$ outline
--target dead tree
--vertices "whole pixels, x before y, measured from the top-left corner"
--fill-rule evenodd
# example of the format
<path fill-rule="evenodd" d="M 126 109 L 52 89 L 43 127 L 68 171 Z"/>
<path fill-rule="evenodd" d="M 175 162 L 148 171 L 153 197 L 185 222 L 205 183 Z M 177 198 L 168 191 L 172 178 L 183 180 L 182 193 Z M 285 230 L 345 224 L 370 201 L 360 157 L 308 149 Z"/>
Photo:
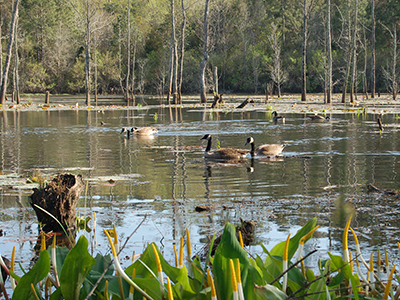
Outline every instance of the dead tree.
<path fill-rule="evenodd" d="M 36 213 L 38 219 L 38 223 L 42 225 L 42 230 L 45 232 L 64 232 L 64 230 L 68 232 L 74 234 L 76 230 L 76 208 L 79 197 L 84 191 L 85 184 L 82 179 L 81 175 L 76 176 L 71 174 L 60 174 L 44 187 L 33 189 L 33 193 L 30 197 L 30 203 Z"/>
<path fill-rule="evenodd" d="M 16 23 L 18 15 L 18 10 L 19 0 L 15 0 L 13 10 L 12 18 L 10 28 L 9 40 L 8 43 L 6 59 L 3 71 L 0 98 L 0 104 L 4 104 L 6 96 L 7 82 L 9 68 L 11 59 L 13 42 L 14 38 L 14 33 L 16 25 Z"/>
<path fill-rule="evenodd" d="M 212 108 L 214 108 L 221 103 L 222 103 L 222 95 L 224 94 L 216 94 L 215 92 L 214 97 L 214 101 L 211 107 Z"/>
<path fill-rule="evenodd" d="M 203 59 L 200 66 L 200 97 L 201 103 L 205 103 L 207 102 L 206 93 L 206 77 L 205 79 L 206 74 L 205 73 L 208 60 L 209 57 L 208 52 L 208 22 L 209 4 L 209 0 L 205 0 L 204 24 L 204 46 Z"/>

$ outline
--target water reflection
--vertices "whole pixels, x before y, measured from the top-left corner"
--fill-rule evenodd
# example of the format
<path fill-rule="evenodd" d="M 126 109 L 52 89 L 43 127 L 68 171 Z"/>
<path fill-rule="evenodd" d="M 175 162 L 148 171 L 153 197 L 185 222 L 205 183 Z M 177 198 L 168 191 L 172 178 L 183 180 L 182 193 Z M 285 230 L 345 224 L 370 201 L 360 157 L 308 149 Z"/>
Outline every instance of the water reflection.
<path fill-rule="evenodd" d="M 392 239 L 396 237 L 400 225 L 395 216 L 399 208 L 396 200 L 387 196 L 366 194 L 364 187 L 369 183 L 388 189 L 398 189 L 399 132 L 396 128 L 397 121 L 394 116 L 385 115 L 384 120 L 387 125 L 383 134 L 377 133 L 375 116 L 332 115 L 330 121 L 316 122 L 308 120 L 305 115 L 285 114 L 286 124 L 273 124 L 270 114 L 263 111 L 213 111 L 197 108 L 158 106 L 154 109 L 122 110 L 3 112 L 0 118 L 0 161 L 3 174 L 15 173 L 22 176 L 36 169 L 50 178 L 61 169 L 82 174 L 84 179 L 89 180 L 87 196 L 80 204 L 80 214 L 97 212 L 100 229 L 115 224 L 123 236 L 128 236 L 134 225 L 139 223 L 144 215 L 150 216 L 126 251 L 140 252 L 148 241 L 162 241 L 163 249 L 168 256 L 173 245 L 190 227 L 194 246 L 200 250 L 204 237 L 222 229 L 226 221 L 238 223 L 240 218 L 257 221 L 256 243 L 264 243 L 267 248 L 283 240 L 289 232 L 293 233 L 311 218 L 317 216 L 321 229 L 313 244 L 323 251 L 340 251 L 341 231 L 351 210 L 356 209 L 355 228 L 358 232 L 364 248 L 369 250 L 384 245 L 396 249 Z M 13 245 L 18 244 L 21 257 L 27 257 L 31 246 L 26 243 L 36 232 L 35 217 L 27 204 L 30 191 L 11 183 L 1 187 L 0 204 L 3 213 L 0 218 L 8 237 L 0 239 L 2 254 L 8 255 Z M 241 148 L 250 134 L 261 144 L 270 143 L 287 144 L 283 157 L 276 159 L 250 158 L 240 162 L 215 162 L 202 159 L 204 148 L 198 141 L 206 133 L 212 134 L 222 147 Z M 153 126 L 158 129 L 158 136 L 133 136 L 128 140 L 120 131 L 122 127 L 138 127 Z M 216 209 L 199 213 L 194 210 L 197 205 L 208 205 Z M 106 245 L 104 237 L 100 234 L 97 238 L 100 245 Z M 255 245 L 251 251 L 260 251 Z M 114 183 L 107 182 L 112 176 Z"/>

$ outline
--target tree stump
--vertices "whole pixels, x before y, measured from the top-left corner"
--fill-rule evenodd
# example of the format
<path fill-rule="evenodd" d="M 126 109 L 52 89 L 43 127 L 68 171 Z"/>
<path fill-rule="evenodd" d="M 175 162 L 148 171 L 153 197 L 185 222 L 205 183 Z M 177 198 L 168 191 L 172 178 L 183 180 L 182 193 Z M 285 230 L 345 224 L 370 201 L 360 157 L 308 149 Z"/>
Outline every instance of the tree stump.
<path fill-rule="evenodd" d="M 215 108 L 218 104 L 222 103 L 222 95 L 224 94 L 214 94 L 214 101 L 211 107 L 211 108 Z"/>
<path fill-rule="evenodd" d="M 76 208 L 79 197 L 83 193 L 85 185 L 81 175 L 76 176 L 71 174 L 59 174 L 43 188 L 38 189 L 34 187 L 33 193 L 30 197 L 30 203 L 36 213 L 40 225 L 41 223 L 43 232 L 62 232 L 75 233 L 76 229 Z"/>

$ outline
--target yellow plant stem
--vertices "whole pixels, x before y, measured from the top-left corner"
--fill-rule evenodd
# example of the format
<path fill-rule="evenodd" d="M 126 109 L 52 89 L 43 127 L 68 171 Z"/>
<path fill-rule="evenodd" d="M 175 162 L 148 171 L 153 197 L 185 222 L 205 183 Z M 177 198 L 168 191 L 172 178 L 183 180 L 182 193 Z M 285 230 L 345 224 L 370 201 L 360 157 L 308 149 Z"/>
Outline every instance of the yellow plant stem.
<path fill-rule="evenodd" d="M 378 280 L 381 280 L 381 254 L 379 249 L 378 248 L 378 253 L 377 268 L 377 274 Z"/>
<path fill-rule="evenodd" d="M 169 277 L 167 277 L 167 281 L 168 295 L 168 300 L 173 300 L 174 298 L 173 296 L 171 283 Z"/>
<path fill-rule="evenodd" d="M 160 281 L 160 286 L 161 298 L 165 297 L 164 296 L 164 288 L 163 281 L 164 283 L 162 268 L 159 256 L 156 248 L 154 243 L 152 243 L 152 246 L 154 253 L 156 261 L 158 273 L 159 283 Z"/>
<path fill-rule="evenodd" d="M 348 220 L 345 227 L 343 235 L 343 258 L 344 262 L 349 263 L 349 259 L 348 244 L 348 232 L 349 230 L 352 217 L 352 215 L 351 215 Z"/>
<path fill-rule="evenodd" d="M 365 260 L 364 259 L 362 255 L 358 239 L 356 234 L 354 230 L 350 227 L 350 229 L 352 232 L 353 236 L 355 240 L 356 251 L 356 255 L 362 262 L 367 269 L 368 270 L 369 270 L 369 266 Z"/>
<path fill-rule="evenodd" d="M 286 293 L 287 283 L 287 275 L 286 271 L 288 267 L 288 251 L 290 239 L 290 235 L 291 235 L 289 232 L 284 248 L 282 269 L 282 273 L 285 273 L 283 276 L 282 290 L 285 294 Z"/>
<path fill-rule="evenodd" d="M 239 233 L 239 241 L 242 248 L 244 248 L 244 246 L 242 234 L 240 230 L 239 229 L 238 235 Z"/>
<path fill-rule="evenodd" d="M 108 292 L 108 281 L 107 279 L 105 283 L 104 294 L 104 298 L 108 300 L 109 299 Z"/>
<path fill-rule="evenodd" d="M 186 228 L 187 245 L 188 260 L 190 261 L 191 259 L 191 244 L 189 230 L 190 229 Z"/>
<path fill-rule="evenodd" d="M 299 261 L 301 259 L 304 246 L 305 243 L 311 236 L 319 227 L 319 225 L 318 225 L 308 233 L 301 238 L 299 242 L 299 246 L 297 254 L 297 261 Z"/>
<path fill-rule="evenodd" d="M 31 284 L 30 287 L 31 285 L 31 290 L 33 295 L 36 300 L 40 300 L 40 299 L 36 293 L 35 287 L 34 286 L 32 282 Z"/>
<path fill-rule="evenodd" d="M 180 240 L 180 248 L 179 259 L 179 263 L 178 268 L 182 268 L 183 266 L 183 252 L 184 244 L 183 237 L 181 237 Z"/>
<path fill-rule="evenodd" d="M 388 278 L 389 278 L 384 291 L 384 299 L 387 300 L 389 295 L 389 293 L 391 289 L 391 285 L 394 272 L 395 271 L 396 265 L 394 265 L 390 273 Z"/>
<path fill-rule="evenodd" d="M 233 293 L 233 298 L 234 300 L 238 300 L 238 290 L 237 281 L 236 277 L 234 264 L 232 259 L 230 259 L 230 263 L 231 277 Z"/>
<path fill-rule="evenodd" d="M 236 261 L 236 275 L 238 288 L 239 298 L 240 300 L 244 300 L 244 296 L 242 284 L 241 279 L 240 263 L 238 258 Z"/>
<path fill-rule="evenodd" d="M 214 282 L 209 270 L 209 268 L 207 268 L 207 278 L 208 284 L 211 288 L 211 300 L 217 300 L 216 292 Z"/>
<path fill-rule="evenodd" d="M 104 230 L 104 232 L 106 235 L 108 239 L 112 250 L 114 262 L 114 265 L 116 270 L 130 285 L 134 286 L 135 289 L 147 299 L 149 300 L 153 300 L 153 298 L 151 297 L 137 285 L 134 283 L 124 271 L 121 266 L 119 262 L 115 248 L 110 235 L 107 231 L 108 230 Z"/>
<path fill-rule="evenodd" d="M 374 279 L 374 267 L 373 254 L 371 251 L 370 262 L 370 277 L 369 279 L 371 283 L 372 292 L 374 292 L 375 288 Z"/>
<path fill-rule="evenodd" d="M 13 246 L 12 254 L 11 259 L 11 271 L 14 272 L 15 272 L 15 246 Z M 14 290 L 16 286 L 15 281 L 15 279 L 14 278 L 10 276 L 10 280 L 12 289 Z"/>
<path fill-rule="evenodd" d="M 176 247 L 176 244 L 173 245 L 174 250 L 175 260 L 175 267 L 177 267 L 178 269 L 179 265 L 179 260 Z"/>

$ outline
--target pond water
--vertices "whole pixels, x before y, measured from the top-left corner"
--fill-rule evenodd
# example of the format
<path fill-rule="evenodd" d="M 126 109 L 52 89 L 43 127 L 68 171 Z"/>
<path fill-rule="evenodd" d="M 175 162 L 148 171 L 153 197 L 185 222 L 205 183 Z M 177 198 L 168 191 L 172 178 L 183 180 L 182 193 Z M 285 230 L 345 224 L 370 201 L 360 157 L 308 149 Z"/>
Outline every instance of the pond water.
<path fill-rule="evenodd" d="M 173 244 L 190 228 L 193 252 L 200 253 L 207 242 L 207 236 L 221 231 L 226 221 L 238 225 L 240 218 L 257 222 L 254 244 L 248 251 L 262 255 L 261 242 L 269 249 L 286 238 L 289 232 L 293 234 L 310 219 L 316 216 L 320 227 L 307 246 L 307 250 L 318 249 L 318 253 L 309 259 L 318 259 L 329 251 L 340 253 L 343 228 L 349 215 L 356 210 L 352 225 L 356 230 L 366 258 L 371 251 L 386 247 L 396 254 L 399 226 L 399 209 L 398 198 L 367 192 L 366 186 L 370 183 L 382 189 L 399 189 L 398 176 L 400 170 L 399 125 L 395 115 L 384 115 L 385 130 L 380 134 L 376 122 L 377 115 L 331 114 L 331 121 L 309 121 L 304 114 L 286 114 L 286 124 L 274 124 L 271 119 L 271 113 L 264 108 L 245 111 L 211 111 L 189 105 L 177 108 L 158 105 L 128 110 L 70 110 L 3 112 L 0 116 L 0 162 L 3 176 L 24 182 L 34 171 L 51 180 L 57 172 L 81 173 L 88 184 L 87 195 L 81 197 L 78 210 L 80 216 L 97 214 L 96 249 L 91 237 L 92 251 L 108 252 L 108 243 L 101 230 L 115 225 L 123 243 L 145 217 L 145 221 L 130 239 L 121 257 L 141 253 L 149 242 L 156 242 L 169 261 L 173 261 Z M 12 247 L 16 245 L 16 258 L 24 265 L 28 265 L 34 253 L 32 249 L 37 240 L 37 224 L 35 214 L 29 205 L 30 188 L 15 183 L 3 186 L 0 191 L 1 225 L 0 249 L 2 255 L 10 258 Z M 199 139 L 205 134 L 212 134 L 215 149 L 219 141 L 221 147 L 243 148 L 247 137 L 253 136 L 256 144 L 279 143 L 286 145 L 282 157 L 275 159 L 255 158 L 239 163 L 205 161 L 202 155 L 207 142 Z M 128 137 L 120 132 L 123 127 L 139 127 L 153 125 L 160 131 L 152 138 Z M 214 207 L 213 211 L 195 212 L 195 206 L 210 205 Z"/>

